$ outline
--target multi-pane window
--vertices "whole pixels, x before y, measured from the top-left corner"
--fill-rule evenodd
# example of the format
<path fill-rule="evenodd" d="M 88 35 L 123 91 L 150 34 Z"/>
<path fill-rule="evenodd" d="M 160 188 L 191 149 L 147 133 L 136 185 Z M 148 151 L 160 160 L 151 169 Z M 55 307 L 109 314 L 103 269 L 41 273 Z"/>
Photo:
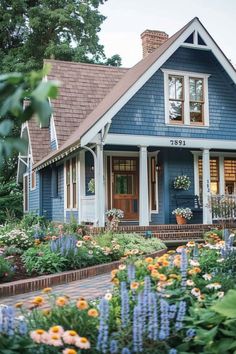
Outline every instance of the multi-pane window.
<path fill-rule="evenodd" d="M 204 109 L 203 111 L 204 106 L 204 102 L 203 85 L 204 87 L 203 79 L 199 78 L 189 78 L 189 88 L 190 108 L 190 123 L 193 124 L 198 123 L 196 124 L 201 124 L 203 123 L 204 113 L 203 115 Z"/>
<path fill-rule="evenodd" d="M 199 74 L 184 72 L 183 73 L 175 71 L 171 71 L 163 69 L 165 81 L 165 120 L 167 124 L 184 124 L 192 126 L 200 125 L 209 125 L 208 102 L 208 79 L 209 75 L 205 74 Z"/>
<path fill-rule="evenodd" d="M 169 75 L 169 118 L 172 123 L 181 123 L 183 122 L 184 112 L 184 78 L 179 76 L 175 76 Z"/>
<path fill-rule="evenodd" d="M 69 209 L 73 208 L 73 209 L 77 208 L 77 166 L 76 157 L 66 161 L 66 168 L 65 166 L 66 172 L 66 205 L 67 209 Z"/>
<path fill-rule="evenodd" d="M 224 160 L 224 171 L 225 189 L 225 193 L 228 194 L 236 194 L 236 159 L 226 158 Z"/>
<path fill-rule="evenodd" d="M 71 177 L 70 170 L 70 160 L 67 160 L 66 163 L 66 193 L 67 197 L 66 200 L 66 204 L 67 208 L 70 208 L 71 206 L 71 200 L 70 196 L 71 196 L 70 190 L 71 180 L 70 175 Z"/>

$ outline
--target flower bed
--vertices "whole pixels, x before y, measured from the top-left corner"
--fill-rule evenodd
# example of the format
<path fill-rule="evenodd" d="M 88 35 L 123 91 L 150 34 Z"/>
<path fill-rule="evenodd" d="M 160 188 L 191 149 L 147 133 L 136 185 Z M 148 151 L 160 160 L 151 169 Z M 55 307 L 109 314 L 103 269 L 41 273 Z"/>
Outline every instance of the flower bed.
<path fill-rule="evenodd" d="M 66 229 L 68 226 L 61 225 L 44 229 L 37 225 L 26 232 L 17 228 L 0 233 L 0 243 L 2 247 L 0 250 L 2 256 L 0 264 L 0 284 L 8 281 L 28 278 L 46 274 L 53 274 L 65 271 L 80 269 L 119 260 L 124 257 L 135 255 L 136 256 L 153 252 L 165 248 L 165 245 L 159 240 L 155 238 L 146 241 L 142 236 L 135 234 L 124 235 L 108 233 L 95 237 L 85 234 L 85 229 L 75 225 L 74 229 Z M 68 234 L 68 231 L 74 231 L 73 234 Z"/>
<path fill-rule="evenodd" d="M 51 353 L 76 354 L 85 352 L 93 354 L 111 353 L 118 354 L 143 353 L 147 354 L 156 353 L 166 354 L 185 353 L 234 353 L 236 348 L 235 341 L 236 313 L 235 309 L 236 297 L 236 290 L 233 290 L 236 278 L 235 268 L 236 254 L 232 246 L 233 242 L 233 236 L 225 233 L 225 241 L 197 245 L 193 242 L 189 242 L 186 247 L 180 247 L 174 252 L 170 251 L 158 258 L 147 257 L 143 260 L 128 260 L 117 269 L 112 271 L 112 281 L 114 285 L 114 290 L 99 301 L 88 302 L 84 299 L 79 299 L 73 303 L 66 295 L 55 296 L 51 293 L 51 289 L 44 289 L 44 294 L 32 299 L 32 307 L 30 311 L 25 310 L 22 303 L 17 303 L 16 307 L 20 308 L 23 316 L 15 320 L 14 311 L 10 308 L 1 308 L 0 339 L 0 349 L 2 353 L 14 353 L 13 348 L 19 348 L 19 352 L 30 353 Z M 48 296 L 51 307 L 45 310 L 40 309 Z"/>

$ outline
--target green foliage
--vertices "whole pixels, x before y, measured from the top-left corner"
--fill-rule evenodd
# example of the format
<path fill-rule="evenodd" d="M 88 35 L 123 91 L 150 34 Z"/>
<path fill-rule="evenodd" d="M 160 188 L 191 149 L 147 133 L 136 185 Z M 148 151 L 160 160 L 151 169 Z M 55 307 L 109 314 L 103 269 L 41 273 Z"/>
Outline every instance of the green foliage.
<path fill-rule="evenodd" d="M 37 225 L 41 227 L 46 227 L 48 226 L 48 222 L 44 216 L 40 216 L 34 213 L 28 213 L 24 215 L 20 223 L 20 227 L 26 230 L 27 230 L 30 228 L 32 228 L 32 226 Z"/>
<path fill-rule="evenodd" d="M 10 281 L 13 276 L 14 273 L 12 269 L 12 265 L 6 260 L 2 257 L 4 256 L 0 256 L 0 282 L 5 281 Z"/>
<path fill-rule="evenodd" d="M 42 68 L 43 59 L 48 58 L 53 58 L 61 60 L 72 61 L 103 63 L 110 65 L 120 65 L 121 60 L 119 56 L 115 55 L 106 61 L 103 47 L 99 42 L 98 33 L 105 18 L 99 11 L 99 6 L 104 3 L 104 0 L 88 0 L 84 1 L 72 0 L 60 0 L 56 1 L 42 0 L 29 1 L 23 0 L 14 0 L 9 3 L 4 1 L 0 2 L 0 12 L 2 16 L 0 24 L 0 70 L 5 72 L 18 70 L 23 72 Z"/>
<path fill-rule="evenodd" d="M 28 273 L 30 274 L 35 273 L 40 275 L 43 274 L 49 274 L 59 272 L 64 270 L 66 262 L 66 259 L 58 253 L 54 253 L 49 249 L 48 245 L 40 245 L 42 246 L 30 248 L 24 252 L 22 256 L 22 260 Z"/>
<path fill-rule="evenodd" d="M 236 319 L 236 290 L 229 290 L 229 291 L 223 299 L 214 305 L 212 307 L 213 310 L 222 315 L 229 318 L 233 318 Z"/>
<path fill-rule="evenodd" d="M 22 209 L 22 195 L 21 188 L 17 185 L 15 181 L 11 179 L 7 182 L 4 178 L 5 177 L 0 176 L 0 224 L 2 224 L 8 221 L 16 218 L 17 219 L 21 218 L 23 210 Z"/>

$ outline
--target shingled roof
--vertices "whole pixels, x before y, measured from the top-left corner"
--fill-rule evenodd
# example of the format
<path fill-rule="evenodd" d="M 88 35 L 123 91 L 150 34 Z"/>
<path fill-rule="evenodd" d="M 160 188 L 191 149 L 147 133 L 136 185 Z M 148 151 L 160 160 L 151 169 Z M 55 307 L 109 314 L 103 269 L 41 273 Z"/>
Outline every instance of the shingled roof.
<path fill-rule="evenodd" d="M 53 110 L 53 114 L 56 130 L 59 149 L 63 145 L 71 134 L 79 127 L 81 123 L 91 112 L 116 84 L 122 77 L 128 69 L 101 65 L 89 64 L 52 60 L 45 60 L 45 64 L 50 64 L 51 70 L 47 80 L 56 80 L 60 82 L 59 96 L 56 100 L 52 100 Z M 51 151 L 50 144 L 50 134 L 48 128 L 40 128 L 34 118 L 28 124 L 31 143 L 34 164 L 36 164 L 46 156 L 55 153 Z"/>

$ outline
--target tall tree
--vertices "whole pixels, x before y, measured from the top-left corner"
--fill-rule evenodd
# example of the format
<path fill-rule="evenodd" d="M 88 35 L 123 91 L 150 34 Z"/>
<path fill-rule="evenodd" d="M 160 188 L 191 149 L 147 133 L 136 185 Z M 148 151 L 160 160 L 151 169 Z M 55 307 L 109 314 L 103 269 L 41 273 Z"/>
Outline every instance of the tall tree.
<path fill-rule="evenodd" d="M 99 11 L 99 6 L 107 0 L 0 0 L 0 71 L 4 72 L 15 71 L 25 72 L 34 69 L 42 69 L 43 58 L 53 58 L 63 60 L 100 63 L 108 63 L 108 65 L 121 65 L 120 60 L 107 60 L 104 53 L 104 48 L 99 42 L 98 33 L 105 18 Z"/>

